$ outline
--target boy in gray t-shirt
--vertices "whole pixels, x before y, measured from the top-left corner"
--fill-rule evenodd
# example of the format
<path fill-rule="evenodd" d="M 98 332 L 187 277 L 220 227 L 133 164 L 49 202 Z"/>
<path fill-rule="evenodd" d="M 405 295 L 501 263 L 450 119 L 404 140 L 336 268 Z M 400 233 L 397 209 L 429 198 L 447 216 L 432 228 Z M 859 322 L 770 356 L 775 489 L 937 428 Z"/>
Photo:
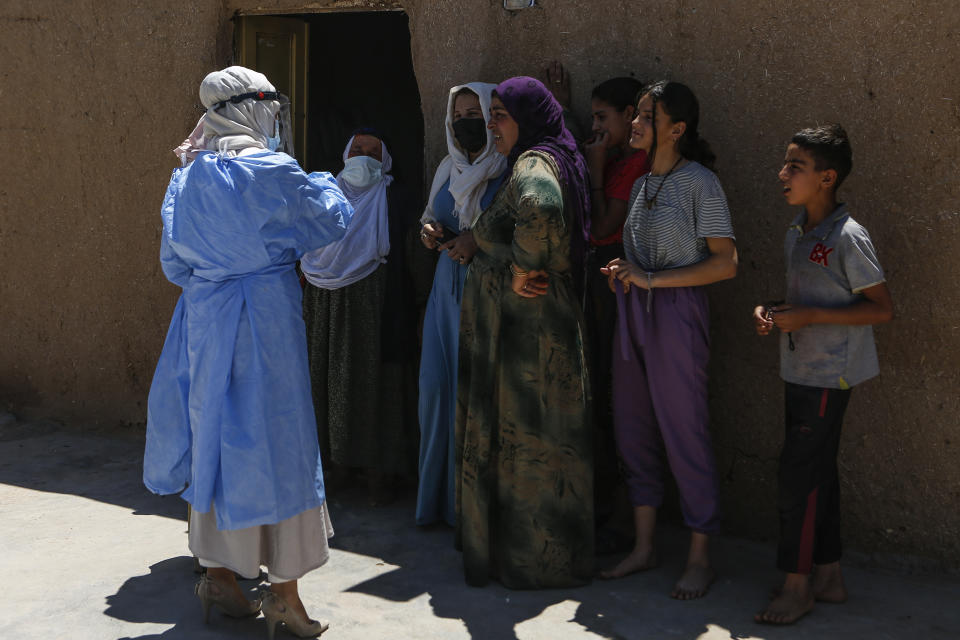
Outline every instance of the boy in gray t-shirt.
<path fill-rule="evenodd" d="M 781 376 L 785 382 L 786 433 L 778 474 L 780 529 L 778 567 L 787 573 L 783 588 L 754 620 L 774 624 L 791 624 L 814 608 L 814 601 L 843 602 L 847 597 L 839 562 L 841 554 L 838 471 L 836 465 L 842 420 L 853 386 L 880 373 L 871 326 L 892 319 L 892 303 L 883 272 L 866 229 L 852 219 L 844 204 L 836 202 L 836 190 L 852 168 L 852 152 L 846 133 L 838 124 L 802 130 L 791 139 L 779 177 L 787 203 L 804 207 L 786 233 L 787 301 L 756 306 L 753 316 L 758 335 L 767 335 L 775 328 L 780 329 Z"/>

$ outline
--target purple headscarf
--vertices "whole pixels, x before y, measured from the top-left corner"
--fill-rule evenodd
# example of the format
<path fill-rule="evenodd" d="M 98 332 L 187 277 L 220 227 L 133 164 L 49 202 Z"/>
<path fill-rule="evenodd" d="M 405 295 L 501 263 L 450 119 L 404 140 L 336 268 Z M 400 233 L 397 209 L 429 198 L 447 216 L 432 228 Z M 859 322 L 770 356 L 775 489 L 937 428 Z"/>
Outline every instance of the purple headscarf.
<path fill-rule="evenodd" d="M 573 265 L 576 284 L 580 286 L 586 250 L 589 245 L 591 203 L 587 167 L 572 135 L 564 124 L 562 108 L 553 95 L 540 81 L 530 77 L 521 76 L 508 79 L 498 85 L 496 92 L 508 112 L 519 125 L 519 138 L 508 157 L 508 167 L 511 171 L 519 155 L 531 149 L 548 153 L 553 157 L 559 169 L 561 185 L 573 213 L 573 227 L 571 231 L 571 261 Z"/>

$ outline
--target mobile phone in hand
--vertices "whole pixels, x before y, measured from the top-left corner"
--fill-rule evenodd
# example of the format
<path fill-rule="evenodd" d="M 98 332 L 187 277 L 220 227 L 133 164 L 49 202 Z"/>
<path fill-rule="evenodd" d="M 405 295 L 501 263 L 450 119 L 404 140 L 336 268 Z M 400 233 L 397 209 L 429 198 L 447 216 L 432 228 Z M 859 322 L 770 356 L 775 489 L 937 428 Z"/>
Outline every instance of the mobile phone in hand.
<path fill-rule="evenodd" d="M 438 246 L 446 243 L 458 237 L 459 233 L 455 232 L 448 227 L 444 225 L 442 228 L 444 234 L 437 240 Z"/>

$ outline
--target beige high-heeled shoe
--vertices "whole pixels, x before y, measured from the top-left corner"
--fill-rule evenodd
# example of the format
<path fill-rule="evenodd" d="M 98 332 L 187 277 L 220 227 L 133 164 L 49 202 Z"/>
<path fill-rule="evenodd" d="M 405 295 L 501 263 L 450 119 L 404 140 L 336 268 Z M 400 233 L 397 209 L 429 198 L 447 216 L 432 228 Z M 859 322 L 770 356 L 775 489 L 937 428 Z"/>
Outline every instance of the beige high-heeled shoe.
<path fill-rule="evenodd" d="M 274 640 L 276 625 L 281 622 L 285 625 L 287 631 L 301 638 L 312 638 L 320 635 L 329 628 L 329 624 L 325 621 L 310 620 L 305 618 L 288 606 L 284 600 L 274 592 L 268 590 L 261 593 L 262 610 L 267 622 L 268 638 Z"/>
<path fill-rule="evenodd" d="M 210 607 L 215 604 L 228 616 L 239 618 L 257 615 L 261 609 L 261 601 L 258 599 L 251 602 L 242 597 L 242 602 L 238 600 L 214 580 L 204 573 L 195 587 L 195 593 L 200 599 L 204 614 L 204 624 L 208 623 Z"/>

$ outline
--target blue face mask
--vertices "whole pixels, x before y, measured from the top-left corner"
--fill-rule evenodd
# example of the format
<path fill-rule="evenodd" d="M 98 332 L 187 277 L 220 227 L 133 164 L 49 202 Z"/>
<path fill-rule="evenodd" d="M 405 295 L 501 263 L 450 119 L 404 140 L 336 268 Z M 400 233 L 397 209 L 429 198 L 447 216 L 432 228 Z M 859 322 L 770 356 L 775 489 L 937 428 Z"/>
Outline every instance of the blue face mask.
<path fill-rule="evenodd" d="M 267 148 L 271 151 L 276 151 L 280 144 L 279 125 L 279 121 L 275 120 L 274 136 L 270 137 L 267 137 Z"/>
<path fill-rule="evenodd" d="M 356 188 L 366 188 L 371 186 L 380 180 L 382 176 L 382 163 L 374 158 L 363 155 L 349 158 L 345 161 L 345 165 L 343 171 L 339 174 L 347 183 Z"/>

